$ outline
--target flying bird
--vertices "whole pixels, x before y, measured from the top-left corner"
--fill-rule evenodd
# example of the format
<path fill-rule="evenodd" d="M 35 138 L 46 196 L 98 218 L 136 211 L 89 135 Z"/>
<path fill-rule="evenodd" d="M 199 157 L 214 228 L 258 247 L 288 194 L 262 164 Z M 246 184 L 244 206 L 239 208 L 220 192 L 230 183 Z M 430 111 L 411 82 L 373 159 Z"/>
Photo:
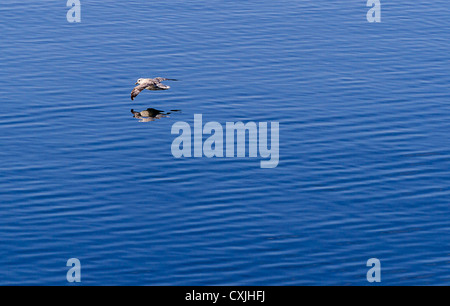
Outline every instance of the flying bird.
<path fill-rule="evenodd" d="M 158 77 L 159 78 L 152 79 L 148 78 L 144 78 L 138 79 L 135 85 L 139 85 L 135 87 L 131 93 L 131 100 L 134 100 L 142 91 L 146 89 L 149 90 L 169 90 L 171 86 L 168 86 L 161 83 L 164 81 L 178 81 L 175 79 L 170 79 Z"/>

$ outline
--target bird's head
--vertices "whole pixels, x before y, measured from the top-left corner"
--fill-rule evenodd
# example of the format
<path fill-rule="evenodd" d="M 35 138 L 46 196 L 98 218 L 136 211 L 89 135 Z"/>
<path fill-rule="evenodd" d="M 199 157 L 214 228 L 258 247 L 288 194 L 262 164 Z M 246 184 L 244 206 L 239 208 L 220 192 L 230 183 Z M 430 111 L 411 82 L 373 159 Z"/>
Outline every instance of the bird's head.
<path fill-rule="evenodd" d="M 134 84 L 136 85 L 141 84 L 142 80 L 143 79 L 138 79 L 136 83 Z"/>

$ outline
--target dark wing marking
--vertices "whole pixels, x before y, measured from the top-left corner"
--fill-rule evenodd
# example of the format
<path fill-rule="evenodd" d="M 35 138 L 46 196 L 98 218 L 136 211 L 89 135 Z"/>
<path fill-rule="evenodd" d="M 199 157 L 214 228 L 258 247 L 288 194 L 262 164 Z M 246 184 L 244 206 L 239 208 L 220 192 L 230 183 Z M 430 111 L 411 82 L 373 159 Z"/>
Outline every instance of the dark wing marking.
<path fill-rule="evenodd" d="M 143 83 L 145 84 L 141 84 L 134 88 L 132 92 L 131 93 L 131 100 L 133 100 L 146 88 L 151 84 L 148 83 Z"/>

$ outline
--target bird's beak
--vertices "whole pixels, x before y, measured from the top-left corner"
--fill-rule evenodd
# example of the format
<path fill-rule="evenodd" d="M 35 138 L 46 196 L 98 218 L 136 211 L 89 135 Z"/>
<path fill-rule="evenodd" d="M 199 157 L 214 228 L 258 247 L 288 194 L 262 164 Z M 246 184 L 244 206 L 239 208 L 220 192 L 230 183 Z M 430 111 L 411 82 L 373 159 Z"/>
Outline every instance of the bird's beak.
<path fill-rule="evenodd" d="M 138 85 L 140 83 L 136 82 L 135 85 Z"/>

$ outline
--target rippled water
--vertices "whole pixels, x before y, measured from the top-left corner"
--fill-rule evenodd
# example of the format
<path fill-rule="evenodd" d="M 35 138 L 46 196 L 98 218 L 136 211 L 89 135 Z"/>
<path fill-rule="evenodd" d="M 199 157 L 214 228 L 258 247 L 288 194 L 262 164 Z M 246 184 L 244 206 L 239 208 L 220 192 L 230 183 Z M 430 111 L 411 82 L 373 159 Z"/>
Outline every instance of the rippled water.
<path fill-rule="evenodd" d="M 66 284 L 67 260 L 73 257 L 81 259 L 83 285 L 336 285 L 341 284 L 366 285 L 367 259 L 375 257 L 382 261 L 382 285 L 450 284 L 450 150 L 449 49 L 450 8 L 445 0 L 421 3 L 382 1 L 382 24 L 368 24 L 366 0 L 332 1 L 267 0 L 229 1 L 82 1 L 82 23 L 70 25 L 66 20 L 65 0 L 33 1 L 3 0 L 0 6 L 0 132 L 0 284 Z M 203 121 L 280 121 L 280 165 L 274 169 L 260 169 L 258 159 L 175 159 L 171 153 L 171 126 L 178 121 L 193 122 L 194 114 L 203 114 Z M 132 103 L 129 94 L 137 78 L 160 76 L 181 79 L 167 92 L 144 92 Z M 150 108 L 169 114 L 152 121 L 133 117 L 130 108 L 139 111 Z"/>

